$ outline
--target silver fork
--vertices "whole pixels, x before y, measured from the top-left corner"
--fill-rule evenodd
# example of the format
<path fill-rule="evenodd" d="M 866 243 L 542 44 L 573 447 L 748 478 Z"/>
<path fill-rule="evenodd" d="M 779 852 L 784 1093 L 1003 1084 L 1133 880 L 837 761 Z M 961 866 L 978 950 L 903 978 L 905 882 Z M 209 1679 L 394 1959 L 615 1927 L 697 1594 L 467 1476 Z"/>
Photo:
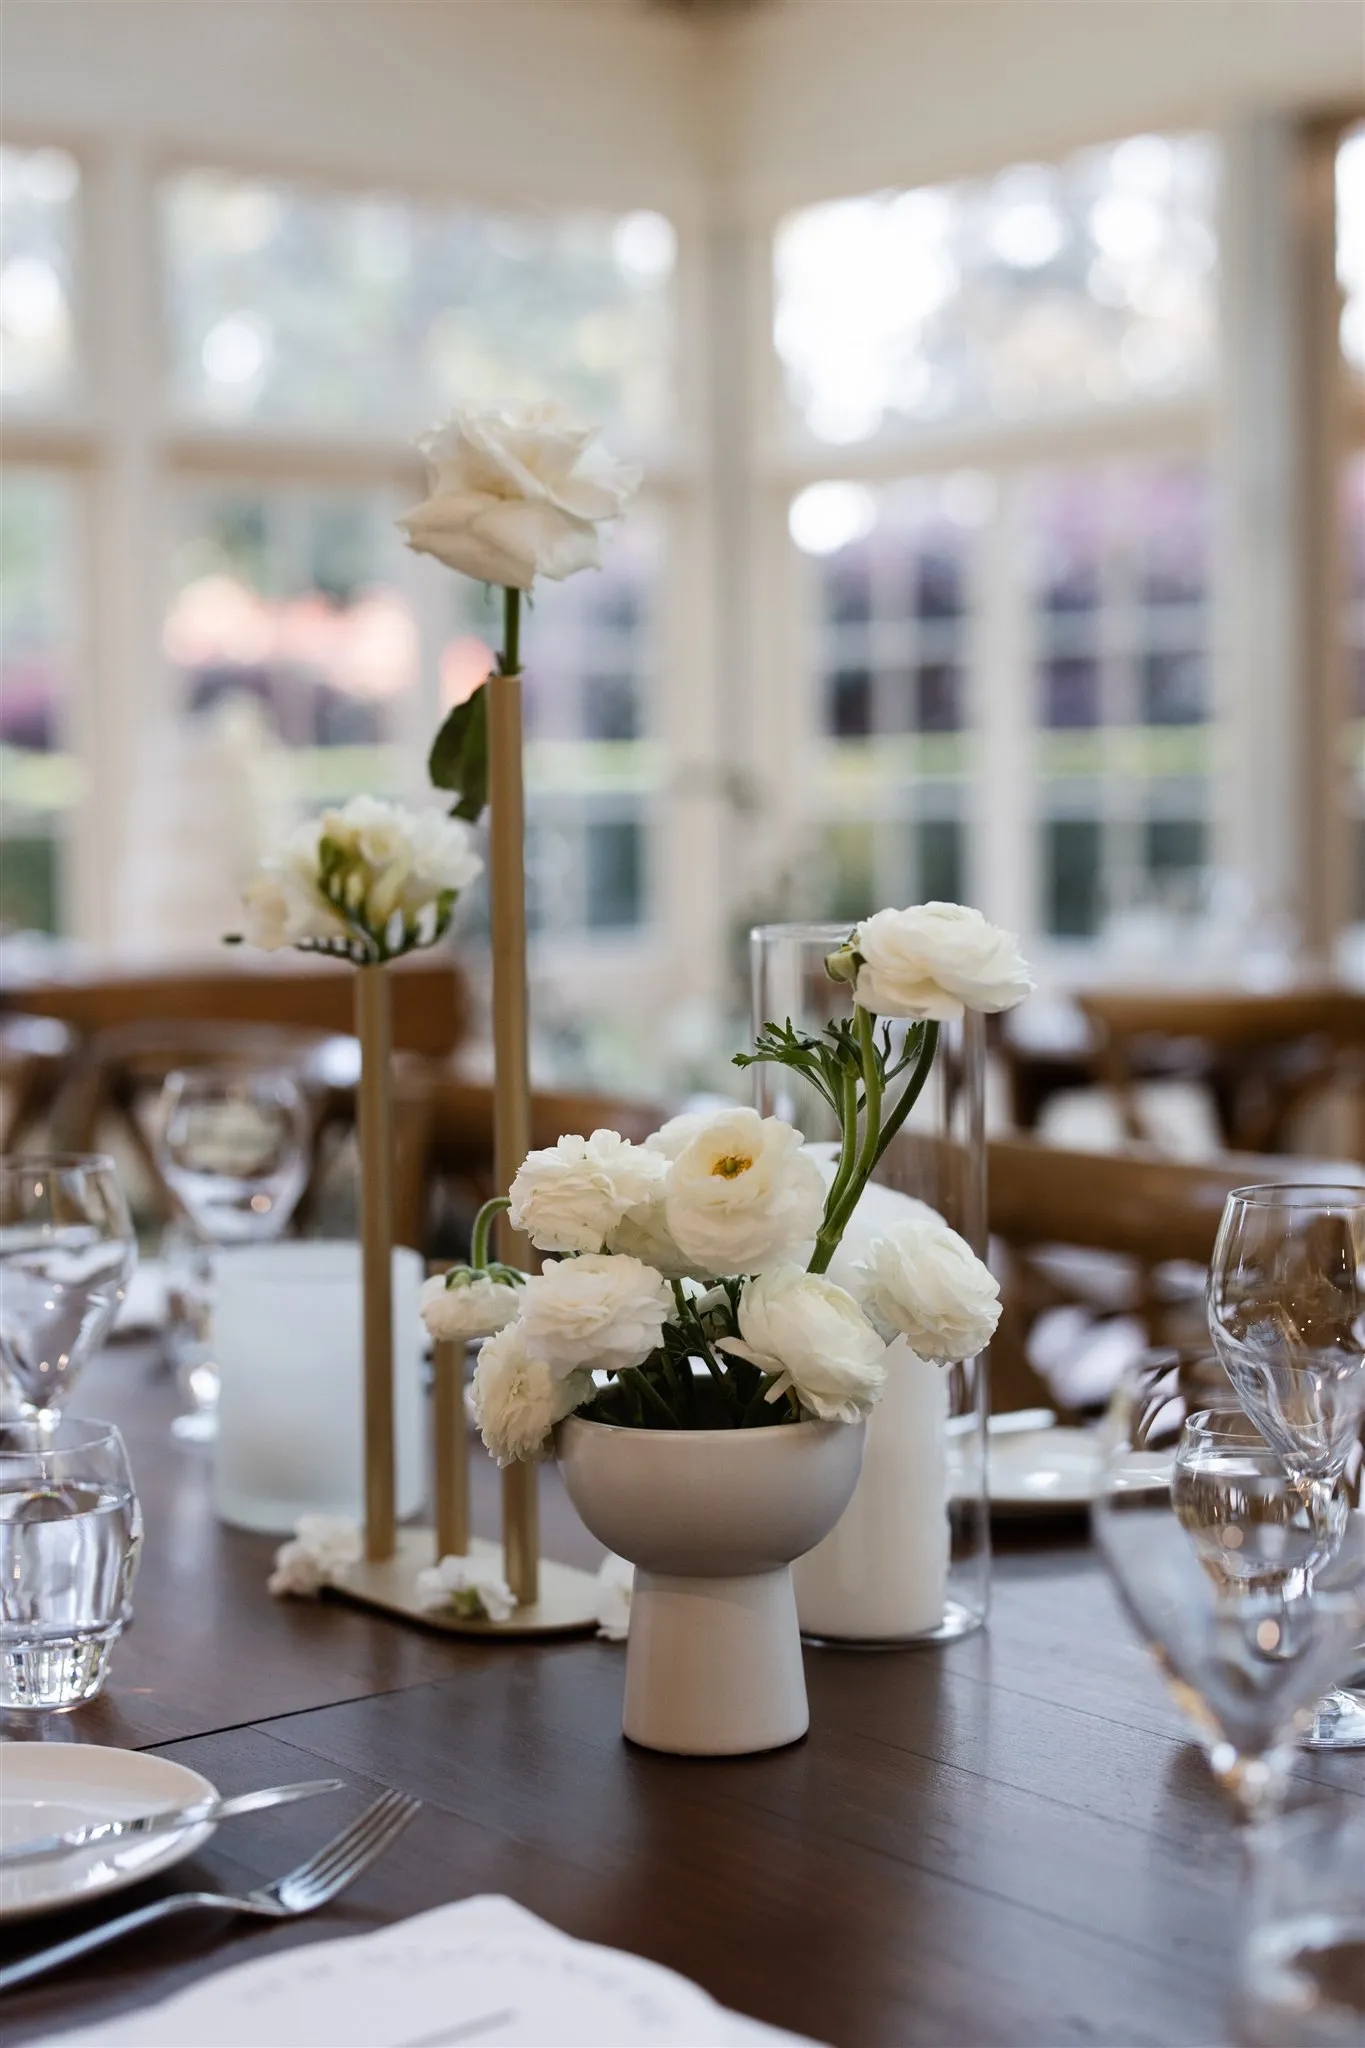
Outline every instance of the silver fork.
<path fill-rule="evenodd" d="M 173 1893 L 0 1969 L 0 1992 L 6 1991 L 100 1948 L 122 1936 L 189 1908 L 207 1908 L 271 1919 L 290 1919 L 307 1914 L 331 1902 L 395 1841 L 421 1808 L 420 1800 L 389 1790 L 308 1860 L 273 1883 L 242 1896 L 197 1892 Z"/>

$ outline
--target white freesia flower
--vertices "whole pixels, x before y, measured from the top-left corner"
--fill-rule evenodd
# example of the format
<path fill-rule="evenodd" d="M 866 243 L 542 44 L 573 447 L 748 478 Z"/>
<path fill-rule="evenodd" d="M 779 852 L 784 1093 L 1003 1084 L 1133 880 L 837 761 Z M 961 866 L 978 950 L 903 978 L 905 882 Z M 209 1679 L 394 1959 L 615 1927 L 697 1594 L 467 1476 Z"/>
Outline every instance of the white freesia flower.
<path fill-rule="evenodd" d="M 625 1255 L 593 1254 L 554 1262 L 526 1282 L 519 1325 L 526 1343 L 559 1376 L 590 1368 L 616 1372 L 640 1365 L 660 1343 L 662 1330 L 675 1305 L 663 1276 L 640 1260 Z"/>
<path fill-rule="evenodd" d="M 703 1119 L 673 1161 L 665 1198 L 665 1223 L 670 1236 L 695 1269 L 716 1276 L 750 1271 L 793 1256 L 816 1235 L 823 1211 L 825 1187 L 818 1165 L 805 1153 L 800 1133 L 787 1123 L 740 1108 Z"/>
<path fill-rule="evenodd" d="M 541 1458 L 548 1453 L 553 1426 L 590 1398 L 595 1388 L 590 1373 L 554 1374 L 547 1362 L 529 1349 L 522 1323 L 517 1320 L 486 1341 L 481 1348 L 472 1379 L 472 1410 L 484 1444 L 499 1466 Z"/>
<path fill-rule="evenodd" d="M 400 519 L 410 546 L 481 582 L 526 590 L 538 574 L 556 581 L 601 562 L 601 527 L 619 518 L 640 480 L 639 468 L 616 461 L 598 442 L 595 429 L 575 425 L 560 407 L 544 404 L 513 412 L 463 409 L 422 444 L 430 465 L 430 496 Z"/>
<path fill-rule="evenodd" d="M 741 1339 L 721 1339 L 721 1349 L 747 1359 L 766 1373 L 780 1374 L 775 1393 L 792 1386 L 803 1408 L 820 1419 L 853 1423 L 867 1413 L 880 1397 L 885 1381 L 885 1344 L 851 1295 L 824 1276 L 809 1274 L 792 1265 L 777 1265 L 747 1281 L 740 1297 L 738 1315 Z"/>
<path fill-rule="evenodd" d="M 978 910 L 955 904 L 932 902 L 903 910 L 883 909 L 857 926 L 846 951 L 858 961 L 854 991 L 856 1002 L 877 1015 L 946 1021 L 959 1020 L 967 1009 L 992 1014 L 1015 1006 L 1035 987 L 1014 935 L 989 924 Z"/>
<path fill-rule="evenodd" d="M 929 1361 L 956 1362 L 975 1356 L 990 1342 L 1000 1318 L 999 1284 L 963 1238 L 933 1212 L 909 1218 L 870 1242 L 856 1268 L 859 1296 L 872 1322 L 887 1336 L 904 1335 L 915 1354 Z"/>
<path fill-rule="evenodd" d="M 438 1612 L 451 1607 L 462 1616 L 500 1622 L 509 1620 L 518 1603 L 495 1562 L 450 1554 L 417 1573 L 414 1587 L 419 1606 L 426 1612 Z"/>
<path fill-rule="evenodd" d="M 435 941 L 447 927 L 454 898 L 483 868 L 471 826 L 433 811 L 414 813 L 387 801 L 361 795 L 294 828 L 278 851 L 266 858 L 244 891 L 244 940 L 268 951 L 290 946 L 321 947 L 364 959 L 384 959 Z"/>
<path fill-rule="evenodd" d="M 277 1549 L 266 1589 L 277 1597 L 315 1597 L 340 1570 L 359 1561 L 364 1547 L 359 1526 L 345 1517 L 303 1516 L 296 1525 L 295 1536 Z"/>
<path fill-rule="evenodd" d="M 598 1600 L 597 1608 L 598 1638 L 608 1641 L 624 1641 L 628 1636 L 635 1567 L 627 1560 L 609 1552 L 599 1568 L 597 1576 Z"/>
<path fill-rule="evenodd" d="M 649 1203 L 667 1178 L 667 1161 L 643 1147 L 633 1145 L 612 1130 L 599 1129 L 586 1139 L 575 1135 L 562 1136 L 553 1147 L 530 1151 L 509 1188 L 512 1227 L 525 1233 L 540 1250 L 556 1252 L 599 1252 L 623 1217 Z"/>
<path fill-rule="evenodd" d="M 436 1341 L 459 1341 L 492 1336 L 516 1318 L 520 1305 L 520 1287 L 466 1266 L 425 1280 L 419 1304 L 427 1333 Z"/>

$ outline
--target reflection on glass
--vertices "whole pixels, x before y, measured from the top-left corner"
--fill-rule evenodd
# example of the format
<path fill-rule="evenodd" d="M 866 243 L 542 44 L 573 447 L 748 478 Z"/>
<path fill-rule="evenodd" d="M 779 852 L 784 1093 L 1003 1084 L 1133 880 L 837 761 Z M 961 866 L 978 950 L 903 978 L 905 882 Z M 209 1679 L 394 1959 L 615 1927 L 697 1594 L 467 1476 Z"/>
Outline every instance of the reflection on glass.
<path fill-rule="evenodd" d="M 1009 417 L 1190 390 L 1207 383 L 1213 361 L 1216 255 L 1214 220 L 1217 151 L 1208 137 L 1145 135 L 1076 155 L 1060 165 L 1019 165 L 983 182 L 827 202 L 788 216 L 775 241 L 775 340 L 793 416 L 812 437 L 831 443 L 857 442 L 899 422 L 968 416 Z"/>
<path fill-rule="evenodd" d="M 75 266 L 80 177 L 76 159 L 61 148 L 0 148 L 0 398 L 7 402 L 36 405 L 61 399 L 68 394 L 75 375 L 76 345 L 74 322 Z"/>
<path fill-rule="evenodd" d="M 532 402 L 548 391 L 634 445 L 659 442 L 671 426 L 673 228 L 658 213 L 500 213 L 467 205 L 430 205 L 374 194 L 351 194 L 200 169 L 171 177 L 164 188 L 163 233 L 169 289 L 174 398 L 179 409 L 200 416 L 416 432 L 455 404 Z"/>

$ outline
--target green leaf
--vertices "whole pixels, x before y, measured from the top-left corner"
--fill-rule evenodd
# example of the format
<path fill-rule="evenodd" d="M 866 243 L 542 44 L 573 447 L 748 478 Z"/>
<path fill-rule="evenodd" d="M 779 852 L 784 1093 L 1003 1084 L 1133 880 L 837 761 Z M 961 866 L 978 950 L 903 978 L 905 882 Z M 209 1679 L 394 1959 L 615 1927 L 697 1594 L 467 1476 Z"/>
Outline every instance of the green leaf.
<path fill-rule="evenodd" d="M 488 801 L 487 686 L 485 682 L 465 701 L 453 707 L 436 735 L 428 759 L 429 778 L 434 787 L 456 793 L 457 799 L 450 814 L 473 822 L 478 820 Z"/>

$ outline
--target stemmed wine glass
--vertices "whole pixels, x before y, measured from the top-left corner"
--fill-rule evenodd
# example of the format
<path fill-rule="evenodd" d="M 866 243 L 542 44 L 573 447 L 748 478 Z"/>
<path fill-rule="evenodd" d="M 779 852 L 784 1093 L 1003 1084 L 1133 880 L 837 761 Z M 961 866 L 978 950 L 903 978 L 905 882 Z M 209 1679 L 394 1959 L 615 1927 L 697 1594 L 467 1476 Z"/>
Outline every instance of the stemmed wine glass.
<path fill-rule="evenodd" d="M 310 1120 L 303 1092 L 292 1074 L 278 1069 L 205 1067 L 174 1071 L 165 1079 L 156 1157 L 164 1179 L 180 1206 L 191 1230 L 168 1233 L 176 1316 L 170 1339 L 180 1375 L 194 1405 L 172 1423 L 173 1434 L 194 1441 L 209 1441 L 216 1435 L 218 1380 L 211 1339 L 213 1247 L 273 1240 L 285 1230 L 307 1181 Z"/>
<path fill-rule="evenodd" d="M 1310 1185 L 1250 1186 L 1232 1191 L 1226 1202 L 1208 1279 L 1208 1322 L 1215 1348 L 1242 1406 L 1300 1488 L 1318 1525 L 1327 1527 L 1345 1511 L 1343 1480 L 1356 1453 L 1365 1419 L 1365 1187 Z M 1320 1703 L 1308 1747 L 1365 1748 L 1365 1692 L 1339 1687 Z"/>
<path fill-rule="evenodd" d="M 61 1154 L 0 1162 L 0 1363 L 22 1415 L 54 1429 L 74 1381 L 111 1328 L 136 1260 L 136 1243 L 127 1205 L 112 1158 L 101 1154 Z"/>
<path fill-rule="evenodd" d="M 1244 1819 L 1273 1811 L 1282 1797 L 1295 1742 L 1319 1694 L 1349 1663 L 1365 1619 L 1365 1544 L 1344 1514 L 1323 1526 L 1277 1456 L 1240 1410 L 1198 1408 L 1167 1354 L 1137 1363 L 1118 1388 L 1106 1420 L 1104 1464 L 1093 1516 L 1098 1546 L 1125 1605 L 1177 1700 L 1200 1732 L 1216 1775 Z"/>

